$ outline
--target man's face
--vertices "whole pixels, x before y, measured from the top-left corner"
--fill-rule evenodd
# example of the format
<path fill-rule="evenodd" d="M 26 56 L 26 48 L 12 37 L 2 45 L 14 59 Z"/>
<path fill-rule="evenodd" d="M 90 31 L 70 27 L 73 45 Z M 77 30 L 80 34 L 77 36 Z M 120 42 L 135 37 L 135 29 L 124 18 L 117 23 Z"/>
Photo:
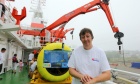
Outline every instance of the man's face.
<path fill-rule="evenodd" d="M 85 33 L 85 35 L 81 35 L 81 41 L 83 44 L 83 46 L 87 47 L 92 46 L 92 37 L 90 33 Z"/>
<path fill-rule="evenodd" d="M 3 50 L 2 53 L 5 53 L 6 50 Z"/>

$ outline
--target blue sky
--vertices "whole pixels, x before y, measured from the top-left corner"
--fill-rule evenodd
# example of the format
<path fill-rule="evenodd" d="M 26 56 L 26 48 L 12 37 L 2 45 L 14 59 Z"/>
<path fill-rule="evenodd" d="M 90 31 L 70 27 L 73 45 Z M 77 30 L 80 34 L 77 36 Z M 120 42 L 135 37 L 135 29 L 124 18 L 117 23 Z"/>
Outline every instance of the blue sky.
<path fill-rule="evenodd" d="M 74 47 L 81 45 L 82 45 L 79 39 L 79 32 L 82 28 L 87 27 L 92 29 L 95 38 L 93 40 L 93 45 L 101 48 L 105 50 L 118 50 L 117 39 L 114 38 L 114 34 L 112 31 L 106 16 L 102 9 L 99 9 L 99 10 L 78 16 L 69 21 L 65 27 L 65 29 L 70 28 L 75 28 L 74 33 L 74 39 L 72 40 L 70 33 L 68 33 L 66 34 L 67 38 L 65 42 L 64 40 L 65 43 Z M 116 25 L 119 29 L 120 31 L 124 33 L 124 36 L 122 40 L 123 42 L 123 49 L 126 50 L 140 50 L 139 43 L 140 45 L 140 38 L 139 40 L 140 34 L 140 11 L 139 6 L 140 0 L 134 0 L 136 1 L 130 0 L 110 0 L 109 6 L 113 17 L 113 19 Z M 44 18 L 47 22 L 47 26 L 49 25 L 62 16 L 67 13 L 89 2 L 93 0 L 46 0 L 46 6 L 42 7 L 44 15 Z M 11 3 L 11 4 L 19 9 L 19 11 L 25 6 L 27 9 L 27 17 L 20 23 L 22 24 L 26 24 L 31 25 L 29 24 L 31 21 L 33 13 L 29 12 L 31 4 L 31 0 L 17 0 L 13 3 Z"/>

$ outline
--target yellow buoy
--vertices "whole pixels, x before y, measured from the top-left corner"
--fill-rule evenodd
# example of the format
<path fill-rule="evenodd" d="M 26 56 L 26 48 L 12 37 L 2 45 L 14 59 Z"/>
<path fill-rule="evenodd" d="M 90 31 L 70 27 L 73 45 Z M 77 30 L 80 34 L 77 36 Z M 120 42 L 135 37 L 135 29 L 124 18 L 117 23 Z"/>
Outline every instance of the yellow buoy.
<path fill-rule="evenodd" d="M 56 82 L 65 80 L 66 79 L 70 76 L 68 69 L 69 68 L 63 68 L 65 69 L 61 68 L 62 69 L 56 68 L 48 68 L 48 69 L 43 67 L 43 62 L 44 54 L 44 50 L 53 50 L 51 51 L 56 50 L 62 50 L 62 43 L 50 43 L 48 44 L 44 47 L 43 48 L 40 52 L 38 56 L 37 63 L 38 72 L 40 73 L 42 77 L 48 81 L 52 81 Z M 61 70 L 64 71 L 64 72 L 58 75 L 53 75 L 55 74 L 50 73 L 50 71 L 58 71 L 59 72 L 60 71 L 61 73 Z M 64 46 L 63 50 L 66 51 L 71 51 L 71 48 L 68 46 L 64 44 Z"/>

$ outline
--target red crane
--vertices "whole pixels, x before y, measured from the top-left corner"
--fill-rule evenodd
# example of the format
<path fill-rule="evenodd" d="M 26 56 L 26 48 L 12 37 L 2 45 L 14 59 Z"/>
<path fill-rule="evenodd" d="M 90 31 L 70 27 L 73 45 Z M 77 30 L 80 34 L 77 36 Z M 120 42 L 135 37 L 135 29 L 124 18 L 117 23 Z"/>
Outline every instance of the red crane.
<path fill-rule="evenodd" d="M 109 7 L 108 4 L 109 6 L 109 0 L 94 0 L 86 4 L 85 5 L 78 8 L 64 15 L 57 20 L 53 23 L 47 27 L 41 30 L 43 31 L 40 32 L 40 36 L 45 36 L 46 34 L 45 35 L 45 30 L 51 31 L 53 29 L 61 25 L 65 25 L 63 27 L 73 18 L 81 14 L 83 14 L 94 11 L 100 9 L 102 9 L 105 13 L 110 25 L 112 30 L 115 34 L 114 37 L 117 38 L 118 38 L 118 43 L 116 44 L 121 45 L 122 44 L 121 39 L 124 35 L 123 33 L 119 31 L 118 27 L 116 26 L 115 25 L 112 18 Z M 120 45 L 119 47 L 120 50 Z M 98 7 L 95 7 L 96 6 Z"/>
<path fill-rule="evenodd" d="M 54 41 L 58 40 L 56 39 L 60 37 L 61 37 L 65 38 L 64 37 L 65 34 L 64 33 L 62 37 L 62 35 L 61 33 L 65 31 L 63 31 L 66 24 L 73 18 L 81 14 L 83 14 L 94 11 L 100 9 L 102 9 L 105 13 L 110 25 L 113 32 L 114 33 L 115 33 L 114 37 L 118 39 L 118 43 L 116 44 L 121 45 L 122 44 L 121 39 L 124 35 L 123 33 L 119 31 L 118 27 L 116 26 L 115 25 L 112 18 L 109 7 L 108 4 L 109 6 L 109 0 L 94 0 L 90 2 L 70 12 L 64 15 L 57 20 L 53 23 L 47 27 L 43 29 L 39 32 L 38 36 L 43 37 L 44 40 L 47 35 L 46 31 L 47 31 L 51 32 L 50 38 L 50 40 L 53 35 L 54 35 L 55 39 Z M 59 26 L 61 25 L 60 29 L 58 29 L 57 34 L 53 34 L 52 33 L 53 31 L 53 33 L 57 31 L 53 30 L 54 29 Z M 119 45 L 119 51 L 121 48 Z"/>
<path fill-rule="evenodd" d="M 53 40 L 53 42 L 60 40 L 61 43 L 63 40 L 64 37 L 66 39 L 66 37 L 65 34 L 70 31 L 74 31 L 74 28 L 70 28 L 65 30 L 65 31 L 64 28 L 59 29 L 58 31 L 56 31 L 56 33 L 54 33 L 53 37 L 55 37 L 55 39 Z M 63 31 L 64 30 L 64 31 Z"/>
<path fill-rule="evenodd" d="M 65 34 L 70 31 L 72 31 L 73 33 L 74 29 L 74 28 L 65 29 L 64 31 L 64 26 L 66 25 L 61 25 L 58 29 L 54 30 L 54 29 L 49 31 L 48 34 L 50 31 L 50 35 L 47 35 L 47 38 L 49 36 L 51 37 L 46 40 L 45 36 L 40 36 L 41 38 L 40 43 L 43 43 L 44 41 L 44 44 L 49 41 L 50 42 L 56 42 L 57 41 L 62 42 L 64 37 L 66 40 L 66 38 Z M 71 34 L 73 34 L 72 32 Z M 49 40 L 48 41 L 48 39 L 49 39 Z"/>

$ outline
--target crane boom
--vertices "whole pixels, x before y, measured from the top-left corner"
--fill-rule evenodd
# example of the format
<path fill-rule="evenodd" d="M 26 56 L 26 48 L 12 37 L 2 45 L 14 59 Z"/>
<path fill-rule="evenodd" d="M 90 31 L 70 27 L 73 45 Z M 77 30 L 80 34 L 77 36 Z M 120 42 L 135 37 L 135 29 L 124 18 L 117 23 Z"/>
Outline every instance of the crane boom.
<path fill-rule="evenodd" d="M 45 30 L 48 30 L 49 31 L 63 24 L 64 24 L 68 23 L 71 19 L 81 14 L 83 14 L 91 12 L 101 8 L 105 13 L 109 22 L 110 25 L 113 32 L 113 33 L 117 33 L 113 36 L 116 38 L 118 38 L 118 45 L 121 45 L 122 43 L 120 39 L 125 35 L 123 33 L 119 31 L 118 27 L 116 27 L 114 23 L 111 15 L 110 10 L 108 4 L 109 6 L 109 0 L 94 0 L 90 2 L 72 11 L 64 15 L 57 20 L 53 23 L 47 27 L 41 30 L 40 35 L 45 35 Z M 96 6 L 98 7 L 95 7 Z"/>

